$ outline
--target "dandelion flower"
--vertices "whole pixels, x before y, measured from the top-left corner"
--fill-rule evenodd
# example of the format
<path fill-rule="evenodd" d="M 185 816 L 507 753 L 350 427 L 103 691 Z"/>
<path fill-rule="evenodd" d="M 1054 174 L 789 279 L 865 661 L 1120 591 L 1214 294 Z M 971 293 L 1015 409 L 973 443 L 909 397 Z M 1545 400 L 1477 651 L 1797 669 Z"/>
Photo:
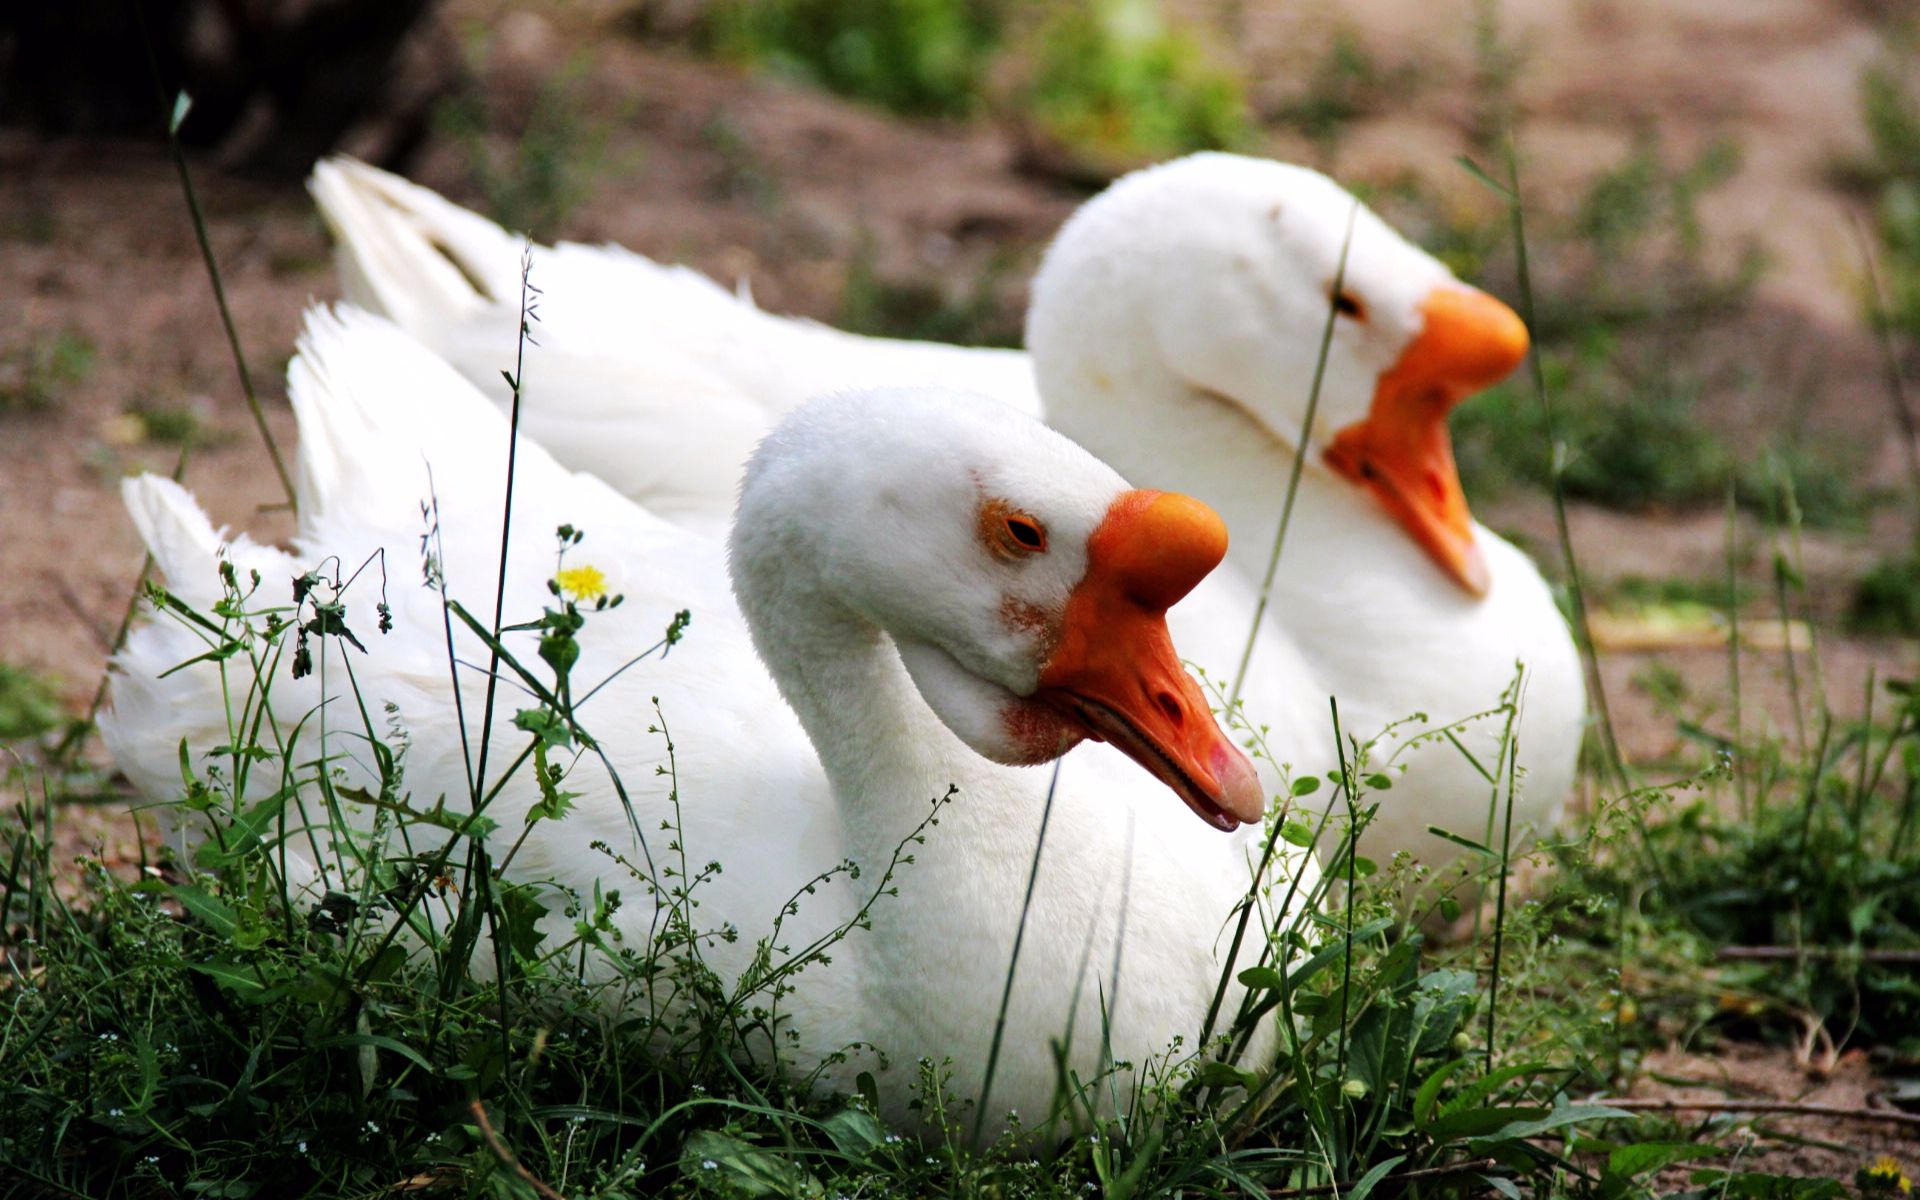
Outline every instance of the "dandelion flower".
<path fill-rule="evenodd" d="M 603 573 L 591 564 L 563 569 L 557 572 L 554 580 L 563 594 L 578 602 L 592 602 L 607 596 L 607 582 Z"/>
<path fill-rule="evenodd" d="M 1855 1183 L 1866 1193 L 1880 1195 L 1911 1195 L 1912 1182 L 1894 1158 L 1883 1154 L 1869 1165 L 1862 1168 L 1856 1173 Z"/>

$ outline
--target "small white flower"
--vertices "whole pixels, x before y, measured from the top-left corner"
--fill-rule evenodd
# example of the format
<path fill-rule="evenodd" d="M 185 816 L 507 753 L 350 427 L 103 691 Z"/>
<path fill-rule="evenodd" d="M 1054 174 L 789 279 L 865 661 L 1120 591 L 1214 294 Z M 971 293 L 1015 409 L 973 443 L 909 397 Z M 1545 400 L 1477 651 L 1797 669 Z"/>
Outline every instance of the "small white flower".
<path fill-rule="evenodd" d="M 297 1143 L 297 1151 L 304 1156 L 308 1151 L 308 1144 L 304 1139 Z"/>
<path fill-rule="evenodd" d="M 123 1110 L 118 1107 L 113 1107 L 108 1109 L 108 1117 L 119 1117 L 123 1115 Z"/>
<path fill-rule="evenodd" d="M 718 1167 L 717 1161 L 710 1159 L 704 1159 L 701 1165 L 704 1170 L 716 1170 Z"/>

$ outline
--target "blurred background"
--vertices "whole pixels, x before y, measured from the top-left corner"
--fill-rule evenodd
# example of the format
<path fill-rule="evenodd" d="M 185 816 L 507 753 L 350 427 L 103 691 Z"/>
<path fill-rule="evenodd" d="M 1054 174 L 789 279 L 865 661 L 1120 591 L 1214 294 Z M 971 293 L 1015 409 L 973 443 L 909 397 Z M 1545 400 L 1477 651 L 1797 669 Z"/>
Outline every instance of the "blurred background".
<path fill-rule="evenodd" d="M 1784 650 L 1820 636 L 1822 680 L 1837 708 L 1857 707 L 1868 677 L 1912 670 L 1920 627 L 1914 548 L 1920 472 L 1901 422 L 1899 381 L 1920 371 L 1920 63 L 1912 5 L 1901 0 L 1269 0 L 586 0 L 520 4 L 458 0 L 72 0 L 0 11 L 0 723 L 0 738 L 38 737 L 86 709 L 142 560 L 114 489 L 124 472 L 180 469 L 220 519 L 274 536 L 287 530 L 273 474 L 247 416 L 165 136 L 179 91 L 193 100 L 178 128 L 249 362 L 283 445 L 292 435 L 279 381 L 305 303 L 334 295 L 326 240 L 300 185 L 315 156 L 342 150 L 395 169 L 542 240 L 611 240 L 751 286 L 760 305 L 878 334 L 1016 345 L 1028 278 L 1046 239 L 1089 192 L 1134 165 L 1214 146 L 1305 162 L 1328 171 L 1465 276 L 1513 301 L 1518 282 L 1505 202 L 1458 159 L 1501 170 L 1507 130 L 1516 137 L 1545 375 L 1559 406 L 1574 543 L 1591 578 L 1596 635 L 1627 750 L 1641 764 L 1697 761 L 1724 706 L 1726 612 L 1742 613 L 1749 705 L 1785 723 Z M 1551 445 L 1530 388 L 1512 382 L 1460 409 L 1455 434 L 1475 511 L 1561 573 L 1547 486 Z"/>

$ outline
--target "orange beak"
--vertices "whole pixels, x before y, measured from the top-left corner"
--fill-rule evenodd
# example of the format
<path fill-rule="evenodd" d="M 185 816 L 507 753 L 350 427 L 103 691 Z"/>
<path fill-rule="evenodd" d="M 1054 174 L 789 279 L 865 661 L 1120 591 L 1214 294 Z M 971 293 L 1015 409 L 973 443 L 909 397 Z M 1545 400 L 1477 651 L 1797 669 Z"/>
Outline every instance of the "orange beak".
<path fill-rule="evenodd" d="M 1451 449 L 1445 416 L 1457 402 L 1505 377 L 1523 360 L 1529 345 L 1528 330 L 1514 311 L 1486 293 L 1460 285 L 1437 288 L 1420 305 L 1425 318 L 1423 330 L 1379 379 L 1368 417 L 1337 432 L 1324 454 L 1326 463 L 1337 472 L 1370 492 L 1449 576 L 1474 595 L 1484 595 L 1490 583 L 1487 566 L 1473 535 L 1472 522 Z"/>
<path fill-rule="evenodd" d="M 1215 724 L 1201 689 L 1182 667 L 1165 623 L 1165 613 L 1223 559 L 1227 544 L 1226 526 L 1208 506 L 1183 495 L 1137 490 L 1121 494 L 1089 540 L 1089 570 L 1068 599 L 1059 640 L 1043 670 L 1035 696 L 1097 740 L 1109 741 L 1168 786 L 1204 820 L 1225 832 L 1264 818 L 1265 795 L 1252 764 Z"/>

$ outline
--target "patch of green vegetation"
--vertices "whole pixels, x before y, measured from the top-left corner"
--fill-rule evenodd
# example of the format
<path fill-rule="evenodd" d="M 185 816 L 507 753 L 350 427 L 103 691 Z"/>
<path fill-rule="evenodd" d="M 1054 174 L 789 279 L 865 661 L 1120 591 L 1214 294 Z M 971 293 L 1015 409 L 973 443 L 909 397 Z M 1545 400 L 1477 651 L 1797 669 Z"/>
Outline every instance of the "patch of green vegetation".
<path fill-rule="evenodd" d="M 1158 5 L 1149 0 L 1096 0 L 1087 4 L 1053 5 L 1033 36 L 1025 82 L 1016 101 L 1044 132 L 1072 148 L 1119 162 L 1166 157 L 1197 150 L 1232 148 L 1248 139 L 1249 125 L 1243 85 L 1237 74 L 1217 64 L 1197 39 L 1167 24 Z"/>
<path fill-rule="evenodd" d="M 1731 608 L 1738 609 L 1758 594 L 1751 586 L 1736 584 L 1730 598 L 1728 580 L 1722 575 L 1700 578 L 1662 577 L 1657 579 L 1630 574 L 1613 581 L 1608 594 L 1611 601 L 1633 607 L 1692 606 L 1724 612 Z"/>
<path fill-rule="evenodd" d="M 720 0 L 705 9 L 700 37 L 716 52 L 736 60 L 769 68 L 902 115 L 958 117 L 977 111 L 988 65 L 1002 38 L 1001 4 L 959 0 Z"/>
<path fill-rule="evenodd" d="M 1009 261 L 1002 259 L 992 260 L 965 291 L 957 294 L 942 276 L 901 279 L 883 278 L 876 270 L 870 243 L 856 254 L 846 276 L 835 325 L 849 332 L 967 346 L 1019 347 L 1023 334 L 1022 318 L 1016 309 L 1003 302 L 999 285 L 1009 271 Z"/>
<path fill-rule="evenodd" d="M 145 440 L 160 444 L 191 448 L 198 448 L 218 443 L 224 436 L 219 430 L 209 427 L 192 407 L 183 405 L 141 404 L 129 407 L 128 412 L 139 420 Z"/>
<path fill-rule="evenodd" d="M 548 238 L 589 193 L 594 182 L 609 166 L 608 146 L 614 118 L 596 111 L 585 95 L 586 59 L 576 58 L 542 82 L 524 121 L 509 131 L 511 142 L 503 149 L 498 143 L 504 124 L 496 106 L 479 87 L 463 88 L 441 102 L 435 113 L 438 130 L 461 148 L 489 215 L 508 228 Z"/>
<path fill-rule="evenodd" d="M 1410 97 L 1417 82 L 1417 73 L 1411 65 L 1383 66 L 1353 27 L 1343 25 L 1334 32 L 1324 53 L 1307 76 L 1302 90 L 1270 111 L 1272 119 L 1303 134 L 1316 145 L 1323 160 L 1330 159 L 1347 125 L 1353 120 Z"/>
<path fill-rule="evenodd" d="M 1679 970 L 1696 972 L 1700 988 L 1724 992 L 1705 1015 L 1729 1028 L 1806 1036 L 1796 1012 L 1815 1016 L 1834 1045 L 1880 1044 L 1920 1051 L 1920 983 L 1910 965 L 1880 956 L 1920 950 L 1920 714 L 1912 685 L 1893 681 L 1880 698 L 1883 717 L 1839 724 L 1823 714 L 1800 751 L 1778 736 L 1745 736 L 1682 725 L 1692 736 L 1729 756 L 1699 790 L 1646 792 L 1621 809 L 1611 852 L 1567 861 L 1565 868 L 1584 890 L 1619 906 L 1615 937 L 1651 939 L 1679 956 Z M 1582 924 L 1587 936 L 1608 940 L 1607 925 Z M 1621 948 L 1643 959 L 1642 947 L 1629 940 Z"/>
<path fill-rule="evenodd" d="M 83 334 L 70 330 L 63 330 L 49 338 L 34 341 L 0 356 L 0 415 L 44 411 L 56 405 L 65 391 L 82 382 L 92 370 L 96 355 L 94 344 Z"/>
<path fill-rule="evenodd" d="M 1875 562 L 1856 583 L 1849 612 L 1849 623 L 1857 630 L 1868 633 L 1920 637 L 1920 557 L 1910 553 L 1885 557 Z"/>
<path fill-rule="evenodd" d="M 864 913 L 798 954 L 783 949 L 780 930 L 709 930 L 696 907 L 717 866 L 666 859 L 660 871 L 600 846 L 608 890 L 588 896 L 518 878 L 507 869 L 531 828 L 568 819 L 574 772 L 603 770 L 572 700 L 573 640 L 611 598 L 556 565 L 553 606 L 539 617 L 540 663 L 501 650 L 502 668 L 527 685 L 520 754 L 494 747 L 507 772 L 533 772 L 542 798 L 519 829 L 410 788 L 409 756 L 453 749 L 410 744 L 393 715 L 335 704 L 355 722 L 356 768 L 316 760 L 310 714 L 274 710 L 287 661 L 351 695 L 358 655 L 386 651 L 374 629 L 348 630 L 339 577 L 304 575 L 291 602 L 227 566 L 220 603 L 203 612 L 153 588 L 158 617 L 198 632 L 207 650 L 182 668 L 225 680 L 232 728 L 181 750 L 181 787 L 167 820 L 198 832 L 194 848 L 125 880 L 87 863 L 81 899 L 53 886 L 52 844 L 24 810 L 1 855 L 0 1160 L 51 1191 L 89 1195 L 335 1196 L 389 1191 L 397 1179 L 453 1196 L 790 1195 L 1156 1196 L 1394 1180 L 1396 1171 L 1447 1170 L 1476 1188 L 1491 1178 L 1550 1197 L 1570 1188 L 1556 1145 L 1615 1114 L 1575 1097 L 1592 1079 L 1540 1020 L 1519 972 L 1552 959 L 1529 922 L 1496 907 L 1487 931 L 1505 930 L 1506 969 L 1484 938 L 1435 957 L 1402 906 L 1405 864 L 1382 869 L 1354 853 L 1350 826 L 1370 820 L 1394 773 L 1359 743 L 1339 769 L 1289 783 L 1294 798 L 1332 790 L 1341 820 L 1280 812 L 1269 836 L 1325 857 L 1325 877 L 1276 907 L 1302 914 L 1282 927 L 1246 926 L 1263 961 L 1240 976 L 1249 992 L 1201 1043 L 1062 1085 L 1063 1119 L 978 1153 L 963 1148 L 972 1113 L 945 1089 L 940 1063 L 922 1065 L 919 1094 L 935 1133 L 922 1141 L 876 1120 L 869 1095 L 811 1095 L 756 1054 L 778 996 L 843 938 L 865 936 Z M 757 965 L 735 981 L 707 967 L 702 947 L 740 937 L 761 938 Z M 660 914 L 650 940 L 615 937 L 616 889 Z M 899 857 L 864 873 L 871 908 L 914 880 Z M 1626 1163 L 1597 1165 L 1608 1197 L 1635 1194 L 1645 1170 Z M 1271 1069 L 1242 1059 L 1257 1022 L 1279 1039 Z M 1095 1111 L 1111 1087 L 1134 1097 L 1125 1119 Z M 297 886 L 299 856 L 325 873 L 312 887 Z M 1506 848 L 1479 848 L 1497 876 Z M 448 619 L 484 629 L 455 601 Z"/>
<path fill-rule="evenodd" d="M 1803 438 L 1782 440 L 1770 455 L 1739 455 L 1696 415 L 1700 381 L 1673 370 L 1642 376 L 1624 356 L 1614 335 L 1594 326 L 1570 351 L 1542 348 L 1542 368 L 1555 405 L 1556 436 L 1569 447 L 1562 477 L 1567 496 L 1625 510 L 1705 508 L 1721 501 L 1731 478 L 1741 507 L 1771 517 L 1780 475 L 1792 478 L 1804 522 L 1813 525 L 1843 525 L 1859 521 L 1879 498 L 1860 483 L 1859 465 L 1844 447 Z M 1511 380 L 1463 403 L 1451 417 L 1457 460 L 1470 492 L 1497 492 L 1518 485 L 1550 487 L 1554 467 L 1545 417 L 1525 380 Z"/>
<path fill-rule="evenodd" d="M 51 683 L 41 675 L 9 663 L 0 662 L 0 743 L 37 738 L 61 726 L 67 718 L 57 692 Z"/>

